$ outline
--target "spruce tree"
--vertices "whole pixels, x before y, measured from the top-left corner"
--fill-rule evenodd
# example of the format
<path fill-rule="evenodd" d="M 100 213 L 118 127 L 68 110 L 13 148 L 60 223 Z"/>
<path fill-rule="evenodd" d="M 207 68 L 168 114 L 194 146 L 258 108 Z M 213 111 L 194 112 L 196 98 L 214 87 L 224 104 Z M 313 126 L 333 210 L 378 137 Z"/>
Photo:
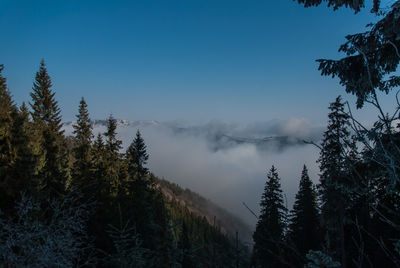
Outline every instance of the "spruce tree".
<path fill-rule="evenodd" d="M 6 200 L 9 192 L 8 185 L 12 179 L 11 177 L 12 173 L 11 171 L 16 157 L 15 151 L 13 147 L 12 140 L 13 116 L 16 112 L 16 107 L 13 101 L 10 93 L 7 87 L 6 80 L 2 75 L 2 73 L 4 66 L 0 64 L 0 196 L 0 205 L 3 209 L 8 202 Z"/>
<path fill-rule="evenodd" d="M 35 134 L 33 130 L 32 124 L 29 118 L 29 112 L 24 102 L 18 113 L 15 114 L 12 132 L 12 143 L 16 153 L 16 157 L 12 172 L 13 180 L 16 186 L 14 194 L 19 195 L 21 191 L 31 192 L 34 187 L 34 181 L 33 179 L 38 168 L 37 163 L 37 156 L 35 153 L 37 145 L 35 141 Z"/>
<path fill-rule="evenodd" d="M 15 157 L 13 151 L 11 141 L 12 137 L 11 135 L 13 123 L 13 115 L 16 111 L 16 107 L 13 101 L 10 93 L 7 87 L 6 80 L 7 79 L 2 76 L 2 72 L 5 66 L 0 65 L 0 177 L 3 181 L 7 174 L 7 170 L 13 162 Z"/>
<path fill-rule="evenodd" d="M 108 195 L 110 192 L 108 181 L 106 178 L 106 156 L 105 145 L 102 136 L 99 132 L 93 144 L 91 152 L 91 156 L 93 168 L 93 175 L 95 182 L 95 190 L 94 192 L 98 197 Z"/>
<path fill-rule="evenodd" d="M 55 98 L 55 93 L 51 90 L 52 84 L 45 65 L 44 60 L 42 60 L 33 85 L 33 92 L 30 94 L 32 99 L 31 107 L 33 111 L 31 113 L 35 127 L 39 133 L 42 165 L 38 175 L 38 191 L 53 195 L 59 195 L 64 193 L 67 176 L 66 172 L 67 160 L 60 113 L 61 111 Z"/>
<path fill-rule="evenodd" d="M 287 209 L 284 205 L 283 194 L 281 189 L 280 180 L 276 168 L 272 166 L 267 176 L 267 180 L 265 186 L 260 205 L 261 207 L 261 213 L 253 235 L 254 245 L 253 251 L 254 257 L 254 261 L 258 267 L 280 267 L 280 261 L 279 259 L 282 255 L 281 243 L 283 242 L 285 226 L 285 221 Z"/>
<path fill-rule="evenodd" d="M 55 98 L 55 93 L 51 91 L 52 85 L 51 79 L 47 71 L 46 66 L 44 60 L 41 60 L 39 71 L 36 74 L 35 80 L 33 86 L 33 91 L 30 95 L 32 99 L 31 107 L 33 111 L 32 113 L 32 117 L 35 123 L 42 124 L 56 135 L 60 136 L 63 134 L 62 127 L 62 120 L 60 115 L 61 111 Z"/>
<path fill-rule="evenodd" d="M 117 122 L 111 114 L 107 122 L 107 131 L 103 134 L 106 136 L 105 151 L 105 158 L 106 178 L 110 186 L 110 190 L 112 195 L 116 196 L 120 191 L 121 184 L 121 180 L 126 178 L 120 178 L 121 164 L 121 155 L 119 151 L 122 147 L 122 141 L 117 138 L 117 131 L 116 133 L 117 126 Z"/>
<path fill-rule="evenodd" d="M 319 215 L 317 203 L 317 194 L 312 182 L 309 177 L 307 167 L 304 165 L 300 181 L 298 193 L 297 193 L 291 214 L 288 237 L 289 239 L 289 243 L 293 243 L 297 251 L 301 257 L 305 257 L 306 253 L 310 250 L 316 250 L 319 246 Z"/>
<path fill-rule="evenodd" d="M 10 209 L 20 196 L 20 192 L 30 190 L 32 185 L 32 178 L 36 169 L 36 165 L 33 146 L 33 137 L 29 120 L 29 114 L 24 103 L 19 111 L 13 101 L 10 93 L 7 88 L 6 80 L 1 74 L 4 65 L 0 65 L 0 196 L 0 208 L 6 212 Z"/>
<path fill-rule="evenodd" d="M 127 190 L 129 197 L 133 214 L 138 216 L 136 219 L 136 224 L 143 237 L 147 237 L 149 239 L 144 239 L 144 244 L 150 248 L 154 248 L 157 246 L 154 239 L 151 235 L 154 231 L 154 227 L 156 226 L 155 215 L 154 215 L 156 204 L 156 192 L 152 181 L 148 175 L 147 177 L 147 169 L 143 166 L 148 158 L 148 155 L 146 151 L 146 146 L 141 136 L 139 131 L 138 131 L 135 138 L 130 145 L 125 153 L 128 175 Z M 151 226 L 147 223 L 151 222 Z"/>
<path fill-rule="evenodd" d="M 128 162 L 128 172 L 131 174 L 136 175 L 136 174 L 140 177 L 142 177 L 148 173 L 148 168 L 144 167 L 147 163 L 149 156 L 146 151 L 146 146 L 144 141 L 139 130 L 137 130 L 136 136 L 128 148 L 126 153 Z"/>
<path fill-rule="evenodd" d="M 328 125 L 323 138 L 319 160 L 321 173 L 320 178 L 319 192 L 321 197 L 322 205 L 321 209 L 322 215 L 323 225 L 326 229 L 325 236 L 325 244 L 328 254 L 341 261 L 344 268 L 346 265 L 345 238 L 344 222 L 346 206 L 349 202 L 349 193 L 348 163 L 347 159 L 348 155 L 351 151 L 351 147 L 350 133 L 348 129 L 349 125 L 349 117 L 344 111 L 344 105 L 341 101 L 341 97 L 339 95 L 334 102 L 330 104 L 329 109 L 330 109 Z"/>
<path fill-rule="evenodd" d="M 79 112 L 77 116 L 77 122 L 73 125 L 76 142 L 76 146 L 74 149 L 75 162 L 74 162 L 72 170 L 72 182 L 73 186 L 79 187 L 79 190 L 83 192 L 90 192 L 90 187 L 93 183 L 93 167 L 91 151 L 91 142 L 93 137 L 92 130 L 92 125 L 87 108 L 87 104 L 82 96 L 79 107 Z"/>

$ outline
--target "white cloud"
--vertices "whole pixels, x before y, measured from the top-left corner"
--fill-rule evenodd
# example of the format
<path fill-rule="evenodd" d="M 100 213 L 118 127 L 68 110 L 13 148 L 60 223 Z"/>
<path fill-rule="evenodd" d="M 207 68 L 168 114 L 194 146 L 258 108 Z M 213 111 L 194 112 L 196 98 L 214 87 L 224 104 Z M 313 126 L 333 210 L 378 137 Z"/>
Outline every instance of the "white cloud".
<path fill-rule="evenodd" d="M 290 208 L 297 190 L 303 163 L 308 166 L 311 178 L 316 182 L 318 170 L 316 163 L 319 151 L 311 145 L 293 146 L 289 145 L 282 150 L 270 150 L 265 147 L 262 151 L 254 144 L 249 143 L 237 144 L 218 150 L 210 150 L 210 133 L 235 131 L 244 135 L 255 136 L 265 133 L 269 135 L 274 133 L 295 136 L 301 136 L 305 138 L 316 133 L 311 127 L 309 122 L 304 119 L 294 119 L 284 122 L 276 121 L 262 125 L 255 124 L 242 128 L 227 124 L 214 122 L 183 134 L 177 133 L 174 129 L 161 124 L 136 124 L 120 126 L 117 130 L 125 148 L 127 147 L 134 137 L 138 126 L 147 145 L 150 156 L 148 165 L 151 171 L 159 177 L 164 177 L 169 180 L 199 193 L 244 219 L 248 223 L 255 224 L 256 220 L 241 203 L 245 202 L 256 211 L 262 194 L 268 171 L 273 164 L 277 167 L 280 176 L 283 190 L 286 194 L 288 202 Z M 94 134 L 105 131 L 105 127 L 95 125 Z M 65 129 L 67 134 L 72 133 L 72 128 L 67 125 Z M 208 130 L 206 126 L 211 126 L 212 131 Z"/>

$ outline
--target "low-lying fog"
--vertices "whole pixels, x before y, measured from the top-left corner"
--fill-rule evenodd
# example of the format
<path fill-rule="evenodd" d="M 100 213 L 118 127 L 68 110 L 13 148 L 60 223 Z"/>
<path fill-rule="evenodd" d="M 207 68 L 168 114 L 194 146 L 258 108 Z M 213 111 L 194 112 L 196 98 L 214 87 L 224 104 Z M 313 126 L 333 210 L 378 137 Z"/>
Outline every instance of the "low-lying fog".
<path fill-rule="evenodd" d="M 303 143 L 304 140 L 318 142 L 322 138 L 323 127 L 314 127 L 306 119 L 294 119 L 285 121 L 275 120 L 266 122 L 243 125 L 230 124 L 218 121 L 213 121 L 207 124 L 196 126 L 179 122 L 160 123 L 153 121 L 132 121 L 118 120 L 118 135 L 123 142 L 124 150 L 133 139 L 139 128 L 147 145 L 150 156 L 148 164 L 151 171 L 156 175 L 199 193 L 236 215 L 252 226 L 256 223 L 256 218 L 241 204 L 244 202 L 257 213 L 268 170 L 274 165 L 278 169 L 283 190 L 286 196 L 288 208 L 291 209 L 298 186 L 301 172 L 304 164 L 308 167 L 310 176 L 315 183 L 318 179 L 318 168 L 316 162 L 319 152 L 315 146 Z M 94 134 L 106 132 L 105 120 L 96 120 L 94 127 Z M 73 130 L 71 122 L 64 125 L 66 135 L 71 135 Z"/>

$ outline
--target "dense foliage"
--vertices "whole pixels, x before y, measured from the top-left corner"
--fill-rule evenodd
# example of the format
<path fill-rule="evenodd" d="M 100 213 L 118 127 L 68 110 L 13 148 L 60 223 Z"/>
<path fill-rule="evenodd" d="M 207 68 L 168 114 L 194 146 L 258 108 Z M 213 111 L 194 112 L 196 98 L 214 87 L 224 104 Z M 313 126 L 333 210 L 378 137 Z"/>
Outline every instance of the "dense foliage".
<path fill-rule="evenodd" d="M 400 31 L 400 1 L 396 1 L 387 9 L 381 9 L 381 1 L 373 1 L 373 11 L 381 19 L 369 26 L 367 32 L 346 36 L 347 41 L 338 49 L 346 55 L 340 60 L 323 59 L 317 60 L 322 74 L 338 78 L 348 93 L 354 94 L 357 98 L 356 107 L 360 109 L 369 104 L 377 110 L 378 120 L 370 127 L 366 127 L 354 117 L 349 105 L 341 100 L 340 95 L 329 107 L 328 124 L 321 144 L 316 144 L 320 150 L 319 164 L 320 170 L 320 181 L 315 190 L 308 176 L 305 168 L 302 173 L 299 190 L 293 209 L 283 233 L 284 238 L 277 236 L 270 240 L 274 242 L 264 248 L 262 254 L 255 250 L 265 247 L 265 240 L 259 238 L 260 230 L 256 230 L 254 238 L 255 244 L 253 258 L 257 267 L 286 267 L 379 267 L 400 267 L 400 176 L 400 135 L 398 122 L 400 107 L 398 96 L 391 91 L 398 90 L 400 83 L 397 69 L 400 59 L 399 49 Z M 343 6 L 348 7 L 357 12 L 364 7 L 365 1 L 321 0 L 297 0 L 306 7 L 319 5 L 324 2 L 336 9 Z M 386 112 L 378 99 L 381 93 L 392 95 L 397 107 L 391 114 Z M 274 259 L 266 263 L 262 263 L 263 258 L 273 253 Z M 266 188 L 262 198 L 262 202 L 271 190 Z M 259 223 L 265 216 L 265 211 L 262 207 Z M 268 234 L 270 227 L 266 225 L 263 232 Z M 277 215 L 275 221 L 283 216 Z M 279 204 L 279 198 L 274 199 Z"/>
<path fill-rule="evenodd" d="M 157 183 L 158 179 L 151 174 L 146 166 L 149 157 L 144 140 L 139 131 L 125 153 L 121 152 L 122 144 L 117 135 L 117 122 L 111 115 L 108 119 L 106 132 L 98 135 L 93 141 L 92 125 L 86 101 L 82 98 L 80 102 L 73 137 L 65 137 L 62 128 L 60 112 L 45 64 L 43 60 L 34 80 L 30 113 L 24 103 L 19 109 L 13 101 L 5 79 L 1 74 L 4 67 L 0 66 L 0 266 L 13 267 L 234 267 L 236 263 L 246 263 L 247 250 L 237 254 L 239 244 L 217 225 L 213 225 L 175 200 L 166 199 Z"/>

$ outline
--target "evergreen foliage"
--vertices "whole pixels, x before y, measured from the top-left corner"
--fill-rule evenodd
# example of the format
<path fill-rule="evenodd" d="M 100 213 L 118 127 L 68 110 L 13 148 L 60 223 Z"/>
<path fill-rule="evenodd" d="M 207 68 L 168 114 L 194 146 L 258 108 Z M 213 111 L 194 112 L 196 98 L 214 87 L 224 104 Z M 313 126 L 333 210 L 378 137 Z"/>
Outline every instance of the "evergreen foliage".
<path fill-rule="evenodd" d="M 358 1 L 350 0 L 297 0 L 297 2 L 303 4 L 305 7 L 316 6 L 320 5 L 322 2 L 326 2 L 328 5 L 328 7 L 333 7 L 334 11 L 341 7 L 346 7 L 353 9 L 356 13 L 360 11 L 361 9 L 365 7 L 365 0 L 356 0 Z M 371 12 L 375 12 L 375 13 L 379 11 L 381 1 L 379 0 L 370 0 L 373 4 L 373 8 L 372 8 Z"/>
<path fill-rule="evenodd" d="M 117 137 L 117 122 L 110 116 L 106 133 L 98 135 L 93 143 L 92 125 L 85 100 L 81 99 L 74 129 L 74 137 L 64 137 L 59 109 L 46 67 L 43 60 L 35 78 L 29 111 L 24 103 L 19 110 L 14 103 L 2 73 L 4 66 L 0 65 L 0 210 L 0 265 L 10 267 L 91 267 L 95 266 L 106 267 L 233 267 L 236 257 L 232 239 L 221 233 L 220 227 L 210 225 L 206 219 L 192 213 L 181 204 L 166 200 L 157 183 L 158 179 L 151 174 L 146 166 L 149 156 L 143 139 L 139 131 L 125 155 L 120 153 L 122 143 Z M 246 263 L 246 250 L 238 258 L 237 263 Z M 122 212 L 126 215 L 124 221 L 118 219 Z"/>
<path fill-rule="evenodd" d="M 128 170 L 129 174 L 136 174 L 141 177 L 148 173 L 148 168 L 144 167 L 147 163 L 149 157 L 146 151 L 146 146 L 139 130 L 138 130 L 135 138 L 132 142 L 130 146 L 128 148 L 126 153 L 128 162 Z"/>
<path fill-rule="evenodd" d="M 96 196 L 106 196 L 109 192 L 107 185 L 107 180 L 105 176 L 106 172 L 106 158 L 105 145 L 103 141 L 102 135 L 99 133 L 96 138 L 93 144 L 91 152 L 91 158 L 93 162 L 93 175 L 95 179 L 95 183 L 97 186 L 94 192 Z"/>
<path fill-rule="evenodd" d="M 15 179 L 11 176 L 11 172 L 16 156 L 13 148 L 12 141 L 13 118 L 16 112 L 16 107 L 12 100 L 11 95 L 7 87 L 6 80 L 2 75 L 2 73 L 4 66 L 0 64 L 0 125 L 1 123 L 0 132 L 0 184 L 3 191 L 0 194 L 0 204 L 4 209 L 4 205 L 7 201 L 7 196 L 12 195 L 8 193 L 12 189 L 7 189 L 9 185 Z"/>
<path fill-rule="evenodd" d="M 24 102 L 19 111 L 14 116 L 12 132 L 12 142 L 15 155 L 15 160 L 12 169 L 9 174 L 13 177 L 13 186 L 9 185 L 9 189 L 12 190 L 12 195 L 15 201 L 18 199 L 20 190 L 25 188 L 27 192 L 31 192 L 35 185 L 34 177 L 37 171 L 38 167 L 37 168 L 38 158 L 36 152 L 38 147 L 34 138 L 34 131 L 33 126 L 29 119 L 29 112 Z"/>
<path fill-rule="evenodd" d="M 352 144 L 350 139 L 349 124 L 349 116 L 344 111 L 344 105 L 341 101 L 340 95 L 329 107 L 330 111 L 328 125 L 322 141 L 319 161 L 321 174 L 319 187 L 322 203 L 321 208 L 323 225 L 326 229 L 325 236 L 326 249 L 332 252 L 334 258 L 341 259 L 342 265 L 346 265 L 345 240 L 344 227 L 346 216 L 346 207 L 349 202 L 349 187 L 350 185 L 347 170 L 347 161 L 348 155 L 351 150 L 350 145 Z"/>
<path fill-rule="evenodd" d="M 122 218 L 121 211 L 119 208 L 120 218 L 120 223 L 118 228 L 110 224 L 108 232 L 112 240 L 115 248 L 115 253 L 111 254 L 108 258 L 109 265 L 113 267 L 146 267 L 146 260 L 145 255 L 149 251 L 142 247 L 141 246 L 142 243 L 139 236 L 134 227 L 129 226 L 129 220 L 124 225 Z"/>
<path fill-rule="evenodd" d="M 287 209 L 284 205 L 283 194 L 281 189 L 280 180 L 276 168 L 272 166 L 267 176 L 267 179 L 262 197 L 260 202 L 261 212 L 253 237 L 254 241 L 253 256 L 254 254 L 254 261 L 257 267 L 269 267 L 267 266 L 279 267 L 280 259 L 282 252 L 280 244 L 283 242 L 284 236 Z"/>
<path fill-rule="evenodd" d="M 344 86 L 346 91 L 357 96 L 357 107 L 362 108 L 365 102 L 376 102 L 376 91 L 381 91 L 387 93 L 396 88 L 400 85 L 400 78 L 396 72 L 400 59 L 400 55 L 398 49 L 400 46 L 399 34 L 400 10 L 400 1 L 395 1 L 390 11 L 384 14 L 384 17 L 375 24 L 370 24 L 369 29 L 365 32 L 346 36 L 347 41 L 339 47 L 339 52 L 345 53 L 346 57 L 338 60 L 322 59 L 318 59 L 320 74 L 339 78 L 340 84 Z M 347 3 L 354 3 L 361 7 L 364 1 L 353 1 L 351 0 Z M 374 0 L 376 10 L 379 11 L 379 1 Z M 307 1 L 299 0 L 299 2 L 314 2 L 319 4 L 322 1 Z M 330 2 L 343 3 L 347 1 L 335 0 Z"/>
<path fill-rule="evenodd" d="M 37 132 L 41 150 L 40 155 L 42 163 L 37 177 L 38 180 L 36 192 L 40 192 L 44 191 L 53 195 L 62 195 L 65 190 L 65 186 L 67 178 L 67 158 L 60 114 L 61 111 L 55 98 L 55 93 L 51 91 L 52 83 L 45 65 L 44 60 L 42 60 L 33 85 L 33 92 L 31 93 L 32 103 L 30 104 L 33 111 L 31 113 L 35 128 Z"/>
<path fill-rule="evenodd" d="M 319 235 L 320 224 L 317 200 L 317 194 L 312 182 L 309 177 L 307 167 L 304 165 L 301 176 L 299 188 L 291 213 L 288 236 L 289 242 L 294 244 L 295 248 L 301 256 L 305 256 L 308 251 L 318 249 L 320 244 L 319 238 L 320 234 Z"/>
<path fill-rule="evenodd" d="M 193 259 L 192 246 L 190 241 L 188 232 L 188 228 L 185 222 L 182 225 L 182 229 L 179 240 L 178 244 L 178 248 L 181 250 L 181 254 L 180 263 L 182 267 L 182 268 L 186 268 L 195 267 L 195 264 Z"/>
<path fill-rule="evenodd" d="M 332 195 L 329 199 L 333 200 L 333 194 L 340 194 L 339 202 L 334 203 L 328 202 L 322 203 L 323 207 L 337 208 L 340 214 L 326 214 L 325 218 L 336 224 L 340 231 L 339 235 L 340 245 L 336 245 L 336 250 L 326 253 L 332 256 L 340 247 L 342 267 L 348 266 L 363 267 L 399 267 L 400 259 L 395 247 L 400 235 L 398 226 L 400 226 L 399 178 L 398 173 L 400 160 L 399 147 L 400 143 L 398 129 L 394 128 L 398 117 L 399 107 L 390 115 L 386 113 L 378 98 L 379 92 L 388 94 L 397 89 L 399 85 L 398 66 L 400 58 L 399 49 L 400 1 L 393 1 L 392 7 L 381 8 L 379 0 L 374 2 L 373 10 L 378 16 L 377 22 L 369 24 L 366 32 L 346 36 L 347 40 L 338 50 L 345 53 L 345 57 L 338 60 L 322 59 L 318 60 L 321 73 L 328 76 L 337 77 L 347 92 L 357 96 L 357 108 L 362 108 L 366 103 L 377 109 L 378 119 L 371 127 L 365 127 L 350 114 L 356 142 L 346 141 L 342 151 L 350 150 L 343 164 L 337 168 L 342 175 L 335 187 L 324 193 Z M 319 4 L 323 1 L 306 1 L 298 2 Z M 357 153 L 356 143 L 363 150 L 361 154 Z M 352 1 L 362 7 L 365 1 Z M 346 221 L 338 224 L 338 218 Z M 338 3 L 342 1 L 331 1 Z"/>
<path fill-rule="evenodd" d="M 6 80 L 1 74 L 4 67 L 0 64 L 0 155 L 0 207 L 4 210 L 9 210 L 14 203 L 18 198 L 20 189 L 26 187 L 26 191 L 32 189 L 32 179 L 35 173 L 36 159 L 34 151 L 32 126 L 29 120 L 29 114 L 24 103 L 20 110 L 15 105 L 6 84 Z"/>
<path fill-rule="evenodd" d="M 77 121 L 76 125 L 73 125 L 75 137 L 75 141 L 76 145 L 74 149 L 74 155 L 75 161 L 72 168 L 72 182 L 73 186 L 84 192 L 90 192 L 90 186 L 94 184 L 93 177 L 93 167 L 91 149 L 91 144 L 93 136 L 92 131 L 92 125 L 87 108 L 87 104 L 82 96 L 79 107 L 79 112 L 77 116 Z"/>
<path fill-rule="evenodd" d="M 110 115 L 107 122 L 107 131 L 103 134 L 106 138 L 104 154 L 105 168 L 105 173 L 104 175 L 109 184 L 111 188 L 110 189 L 111 193 L 115 196 L 121 191 L 121 178 L 119 177 L 121 170 L 121 156 L 120 151 L 122 147 L 122 141 L 117 138 L 117 131 L 116 133 L 117 125 L 117 121 Z"/>
<path fill-rule="evenodd" d="M 60 112 L 46 67 L 42 61 L 33 86 L 31 113 L 24 104 L 19 109 L 14 103 L 2 73 L 4 67 L 0 64 L 0 209 L 0 267 L 70 267 L 87 266 L 114 267 L 236 267 L 249 265 L 246 252 L 238 255 L 240 243 L 235 247 L 228 231 L 221 228 L 216 220 L 200 216 L 197 210 L 184 205 L 185 201 L 204 202 L 202 198 L 176 186 L 170 189 L 174 194 L 191 195 L 190 199 L 176 200 L 164 192 L 163 185 L 146 167 L 149 158 L 145 143 L 139 131 L 125 153 L 121 153 L 122 143 L 117 137 L 117 121 L 110 115 L 106 133 L 98 135 L 93 143 L 92 127 L 85 99 L 81 100 L 74 130 L 75 138 L 66 138 L 63 133 Z M 340 97 L 330 104 L 329 122 L 321 144 L 320 163 L 319 204 L 316 192 L 304 166 L 297 194 L 288 225 L 279 176 L 274 166 L 270 169 L 261 200 L 261 211 L 254 235 L 253 263 L 255 267 L 381 267 L 400 267 L 400 192 L 399 188 L 400 152 L 400 135 L 394 123 L 398 116 L 398 111 L 391 117 L 383 113 L 377 98 L 377 92 L 389 93 L 400 85 L 397 69 L 400 58 L 399 51 L 400 0 L 387 13 L 379 12 L 380 1 L 374 1 L 373 11 L 384 16 L 364 33 L 347 36 L 347 42 L 339 48 L 347 56 L 339 60 L 319 60 L 322 75 L 338 76 L 346 91 L 356 95 L 358 109 L 369 102 L 379 109 L 379 119 L 370 130 L 357 131 L 355 120 L 352 121 L 356 139 L 349 136 L 351 114 L 346 113 Z M 318 0 L 297 0 L 306 6 L 317 5 L 326 2 L 335 9 L 345 5 L 357 12 L 364 6 L 365 1 Z M 77 192 L 83 192 L 83 198 L 74 198 Z"/>

